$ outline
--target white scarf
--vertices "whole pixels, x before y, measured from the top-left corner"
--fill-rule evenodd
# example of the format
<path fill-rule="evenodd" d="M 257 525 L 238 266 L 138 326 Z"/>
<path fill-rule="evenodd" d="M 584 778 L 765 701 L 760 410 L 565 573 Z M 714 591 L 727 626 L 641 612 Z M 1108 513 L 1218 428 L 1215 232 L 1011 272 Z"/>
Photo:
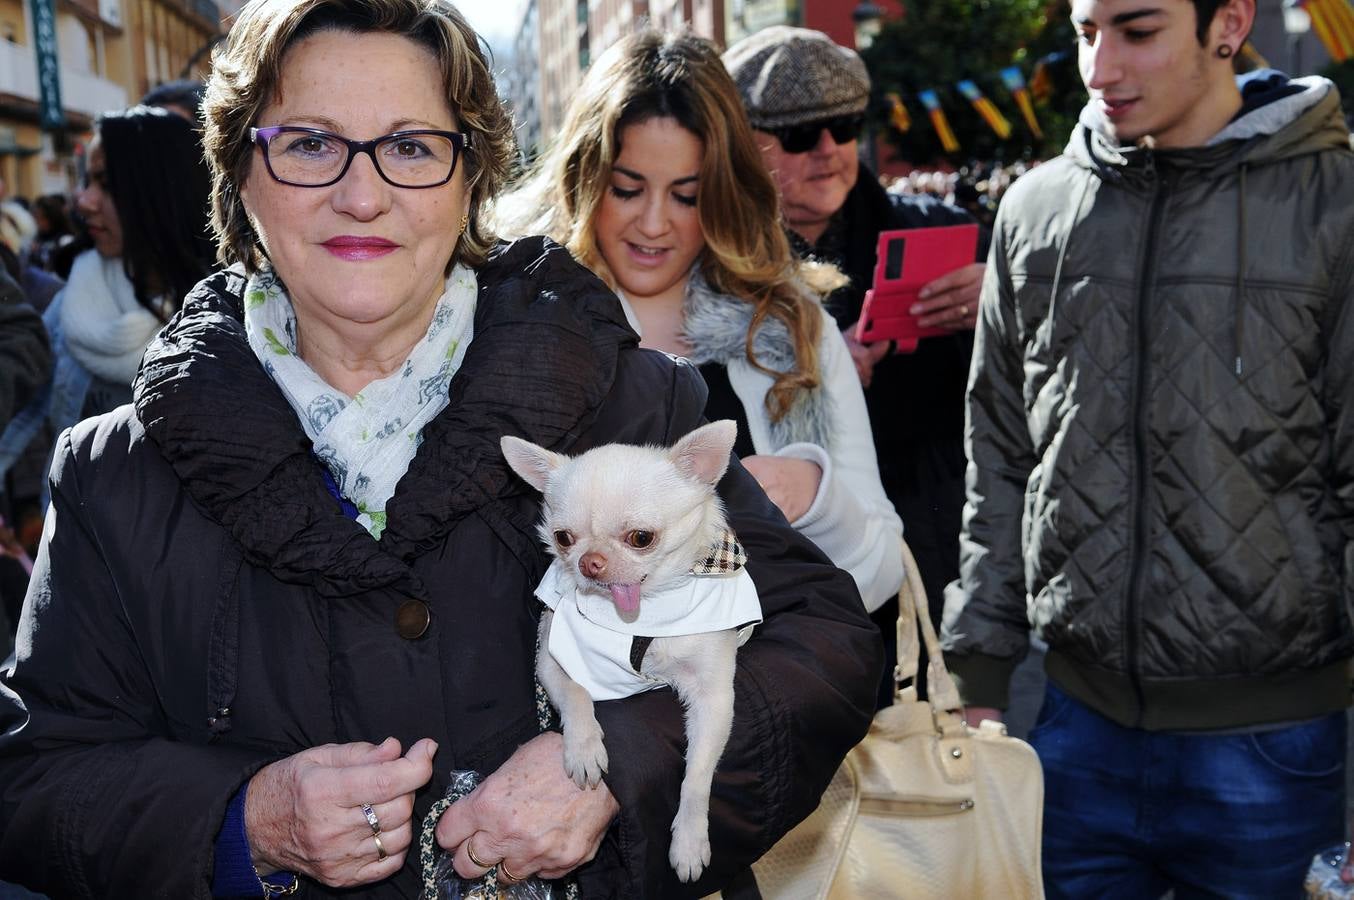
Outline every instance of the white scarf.
<path fill-rule="evenodd" d="M 297 355 L 296 320 L 290 299 L 270 268 L 251 277 L 245 287 L 245 329 L 251 348 L 293 407 L 319 458 L 332 474 L 341 494 L 358 508 L 358 521 L 378 540 L 386 526 L 385 507 L 419 447 L 423 427 L 449 404 L 448 385 L 461 363 L 472 338 L 478 282 L 474 271 L 458 263 L 447 280 L 444 292 L 437 302 L 427 334 L 418 342 L 403 365 L 389 376 L 372 382 L 351 398 L 327 383 Z"/>
<path fill-rule="evenodd" d="M 61 329 L 73 357 L 97 378 L 129 386 L 134 379 L 146 346 L 163 324 L 155 315 L 138 303 L 132 283 L 125 273 L 121 258 L 104 259 L 94 250 L 88 250 L 76 258 L 64 289 L 60 318 Z"/>

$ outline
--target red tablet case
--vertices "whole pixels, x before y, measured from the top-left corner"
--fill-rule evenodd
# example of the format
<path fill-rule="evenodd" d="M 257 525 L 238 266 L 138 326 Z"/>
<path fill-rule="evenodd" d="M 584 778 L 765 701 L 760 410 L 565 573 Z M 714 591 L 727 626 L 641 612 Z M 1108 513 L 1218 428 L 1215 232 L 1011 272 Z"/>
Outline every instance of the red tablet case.
<path fill-rule="evenodd" d="M 941 327 L 922 328 L 908 310 L 917 301 L 922 287 L 943 275 L 975 261 L 979 227 L 975 224 L 886 231 L 880 233 L 877 245 L 877 258 L 872 289 L 867 292 L 856 328 L 856 338 L 863 344 L 893 339 L 899 352 L 914 353 L 920 338 L 951 333 L 952 329 Z"/>

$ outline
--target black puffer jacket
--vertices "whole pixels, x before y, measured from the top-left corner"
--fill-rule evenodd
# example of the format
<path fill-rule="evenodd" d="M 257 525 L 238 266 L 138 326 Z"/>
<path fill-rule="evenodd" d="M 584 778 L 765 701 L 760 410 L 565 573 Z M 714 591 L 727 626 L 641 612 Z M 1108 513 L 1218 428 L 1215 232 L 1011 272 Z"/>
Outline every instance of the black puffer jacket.
<path fill-rule="evenodd" d="M 137 405 L 84 423 L 62 437 L 53 471 L 53 506 L 20 634 L 17 663 L 0 692 L 0 876 L 61 897 L 207 897 L 214 839 L 230 795 L 267 762 L 325 742 L 432 737 L 440 743 L 433 783 L 418 795 L 419 820 L 454 769 L 493 770 L 537 731 L 532 669 L 537 609 L 531 593 L 548 562 L 533 531 L 540 499 L 506 469 L 497 442 L 508 432 L 571 454 L 608 441 L 669 443 L 698 423 L 705 393 L 693 369 L 664 355 L 638 350 L 614 297 L 560 248 L 537 237 L 506 247 L 481 270 L 474 342 L 451 386 L 451 405 L 426 428 L 421 448 L 387 508 L 389 525 L 379 544 L 343 514 L 328 493 L 293 411 L 259 365 L 243 337 L 239 274 L 221 273 L 204 282 L 149 351 L 139 379 Z M 762 598 L 766 621 L 739 654 L 734 728 L 711 799 L 713 868 L 697 886 L 679 886 L 665 858 L 683 764 L 682 713 L 669 691 L 598 705 L 612 767 L 606 781 L 623 809 L 595 860 L 578 871 L 585 897 L 699 896 L 747 864 L 812 808 L 840 759 L 867 728 L 881 656 L 852 581 L 791 530 L 736 463 L 720 487 Z M 396 878 L 359 892 L 370 897 L 417 897 L 416 853 Z M 432 625 L 417 641 L 396 633 L 395 612 L 409 602 L 427 605 Z M 308 882 L 306 896 L 337 895 Z"/>
<path fill-rule="evenodd" d="M 1049 643 L 1048 674 L 1069 693 L 1120 723 L 1152 729 L 1226 728 L 1305 718 L 1343 708 L 1349 701 L 1350 605 L 1354 598 L 1354 160 L 1335 88 L 1323 79 L 1313 79 L 1235 121 L 1209 147 L 1176 150 L 1118 149 L 1083 123 L 1065 155 L 1020 179 L 1002 203 L 984 292 L 969 394 L 969 469 L 961 584 L 946 599 L 947 654 L 971 703 L 1003 706 L 1009 673 L 1025 650 L 1030 625 Z"/>
<path fill-rule="evenodd" d="M 6 427 L 15 413 L 22 409 L 50 374 L 52 358 L 47 335 L 40 316 L 26 301 L 21 287 L 0 269 L 0 432 Z"/>

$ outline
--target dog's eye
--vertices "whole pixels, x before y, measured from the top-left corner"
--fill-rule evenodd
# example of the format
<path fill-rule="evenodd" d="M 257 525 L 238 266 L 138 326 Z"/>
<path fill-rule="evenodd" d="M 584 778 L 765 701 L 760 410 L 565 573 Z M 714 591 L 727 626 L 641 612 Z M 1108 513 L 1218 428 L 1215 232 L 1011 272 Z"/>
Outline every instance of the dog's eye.
<path fill-rule="evenodd" d="M 554 532 L 553 536 L 558 546 L 563 549 L 567 549 L 573 545 L 574 541 L 574 537 L 570 531 L 561 529 Z"/>
<path fill-rule="evenodd" d="M 650 546 L 653 542 L 655 537 L 654 532 L 643 530 L 634 530 L 627 533 L 626 538 L 626 542 L 632 547 L 638 549 L 644 549 Z"/>

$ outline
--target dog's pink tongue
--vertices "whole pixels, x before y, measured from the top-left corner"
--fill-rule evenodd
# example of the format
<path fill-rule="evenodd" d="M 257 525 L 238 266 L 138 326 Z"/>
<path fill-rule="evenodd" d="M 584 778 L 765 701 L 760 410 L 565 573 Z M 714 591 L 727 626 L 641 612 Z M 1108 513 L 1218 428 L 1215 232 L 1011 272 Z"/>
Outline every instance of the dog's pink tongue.
<path fill-rule="evenodd" d="M 634 612 L 639 608 L 641 592 L 641 585 L 637 584 L 610 584 L 609 588 L 616 606 L 623 612 Z"/>

